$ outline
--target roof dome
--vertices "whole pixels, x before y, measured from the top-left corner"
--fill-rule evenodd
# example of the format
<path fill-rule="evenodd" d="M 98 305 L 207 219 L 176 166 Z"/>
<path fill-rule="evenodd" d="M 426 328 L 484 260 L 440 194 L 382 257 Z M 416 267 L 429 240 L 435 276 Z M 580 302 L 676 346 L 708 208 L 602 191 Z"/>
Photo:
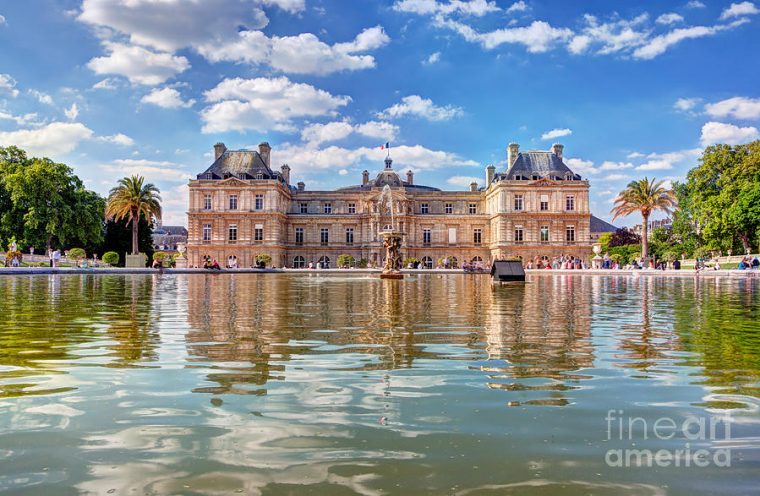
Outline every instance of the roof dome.
<path fill-rule="evenodd" d="M 374 187 L 383 187 L 387 185 L 391 187 L 402 187 L 402 182 L 398 175 L 394 170 L 386 169 L 379 173 L 374 182 Z"/>

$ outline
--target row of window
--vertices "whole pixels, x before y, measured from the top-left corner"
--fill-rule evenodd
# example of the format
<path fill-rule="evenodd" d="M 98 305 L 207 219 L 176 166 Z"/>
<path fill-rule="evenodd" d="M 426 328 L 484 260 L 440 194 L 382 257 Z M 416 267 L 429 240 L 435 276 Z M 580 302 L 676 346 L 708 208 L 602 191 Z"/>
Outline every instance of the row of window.
<path fill-rule="evenodd" d="M 520 194 L 516 194 L 514 197 L 514 211 L 524 211 L 524 196 Z M 549 199 L 548 195 L 541 195 L 539 205 L 539 211 L 549 211 Z M 566 196 L 565 211 L 575 211 L 575 197 L 570 195 Z"/>
<path fill-rule="evenodd" d="M 254 210 L 264 210 L 264 194 L 256 194 L 254 198 Z M 238 195 L 234 194 L 232 195 L 228 195 L 228 210 L 238 210 Z M 205 194 L 203 200 L 203 210 L 212 210 L 212 194 Z"/>
<path fill-rule="evenodd" d="M 540 242 L 547 243 L 551 241 L 550 236 L 550 231 L 549 226 L 540 226 L 539 235 Z M 524 230 L 522 226 L 515 226 L 513 241 L 517 244 L 524 243 Z M 575 242 L 576 237 L 575 234 L 575 226 L 566 226 L 565 237 L 565 242 L 571 243 Z"/>

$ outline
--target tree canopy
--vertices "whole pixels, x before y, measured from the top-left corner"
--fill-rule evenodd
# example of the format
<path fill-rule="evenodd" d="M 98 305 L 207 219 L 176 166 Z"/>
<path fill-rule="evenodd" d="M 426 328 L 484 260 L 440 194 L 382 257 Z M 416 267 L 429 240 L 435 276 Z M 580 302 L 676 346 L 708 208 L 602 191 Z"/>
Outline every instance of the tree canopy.
<path fill-rule="evenodd" d="M 138 254 L 138 227 L 140 217 L 148 220 L 161 219 L 160 191 L 152 183 L 145 183 L 143 176 L 136 175 L 118 180 L 118 185 L 111 190 L 106 205 L 105 214 L 110 219 L 120 220 L 125 219 L 129 221 L 132 227 L 132 254 Z"/>

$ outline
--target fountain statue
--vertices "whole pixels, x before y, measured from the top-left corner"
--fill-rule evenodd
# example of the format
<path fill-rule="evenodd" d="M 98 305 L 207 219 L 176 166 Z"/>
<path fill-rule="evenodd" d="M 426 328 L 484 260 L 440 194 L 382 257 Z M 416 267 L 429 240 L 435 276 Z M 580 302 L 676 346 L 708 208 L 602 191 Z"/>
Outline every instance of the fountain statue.
<path fill-rule="evenodd" d="M 384 229 L 379 233 L 383 240 L 383 244 L 386 253 L 385 264 L 380 277 L 384 279 L 402 279 L 403 275 L 400 271 L 402 263 L 400 251 L 402 240 L 404 234 L 395 228 L 394 204 L 391 189 L 388 185 L 385 185 L 378 200 L 378 212 L 382 213 L 387 206 L 390 217 L 390 223 L 387 229 Z"/>

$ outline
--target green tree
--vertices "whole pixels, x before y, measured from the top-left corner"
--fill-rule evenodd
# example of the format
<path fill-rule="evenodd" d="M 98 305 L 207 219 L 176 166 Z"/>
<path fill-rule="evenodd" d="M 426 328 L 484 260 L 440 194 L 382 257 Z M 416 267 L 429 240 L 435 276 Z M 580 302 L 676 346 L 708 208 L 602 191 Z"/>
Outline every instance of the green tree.
<path fill-rule="evenodd" d="M 343 254 L 338 256 L 337 261 L 337 266 L 340 268 L 348 268 L 352 265 L 354 264 L 355 260 L 353 256 L 347 254 Z"/>
<path fill-rule="evenodd" d="M 138 229 L 140 216 L 146 219 L 161 219 L 160 192 L 153 184 L 144 182 L 144 177 L 135 175 L 118 180 L 118 185 L 111 190 L 106 205 L 106 217 L 114 219 L 127 219 L 131 223 L 132 231 L 132 255 L 138 254 Z"/>
<path fill-rule="evenodd" d="M 112 220 L 106 221 L 104 231 L 104 240 L 98 252 L 103 253 L 110 251 L 116 252 L 122 258 L 117 264 L 122 265 L 125 259 L 124 255 L 130 252 L 132 231 L 128 219 L 122 219 L 118 221 Z M 138 225 L 138 248 L 140 253 L 145 253 L 148 259 L 152 260 L 154 250 L 152 239 L 153 226 L 145 218 L 141 216 Z"/>
<path fill-rule="evenodd" d="M 650 180 L 646 178 L 630 182 L 624 190 L 620 192 L 611 211 L 614 215 L 613 221 L 618 217 L 630 215 L 635 212 L 641 213 L 643 221 L 642 228 L 642 259 L 648 259 L 648 221 L 652 212 L 660 210 L 670 213 L 677 203 L 672 190 L 666 189 L 663 185 L 664 181 Z"/>
<path fill-rule="evenodd" d="M 267 254 L 260 254 L 256 256 L 256 262 L 265 266 L 271 266 L 272 260 L 271 256 Z"/>
<path fill-rule="evenodd" d="M 113 251 L 108 251 L 103 254 L 102 259 L 103 262 L 112 266 L 115 266 L 119 264 L 119 258 L 120 260 L 119 254 Z"/>

